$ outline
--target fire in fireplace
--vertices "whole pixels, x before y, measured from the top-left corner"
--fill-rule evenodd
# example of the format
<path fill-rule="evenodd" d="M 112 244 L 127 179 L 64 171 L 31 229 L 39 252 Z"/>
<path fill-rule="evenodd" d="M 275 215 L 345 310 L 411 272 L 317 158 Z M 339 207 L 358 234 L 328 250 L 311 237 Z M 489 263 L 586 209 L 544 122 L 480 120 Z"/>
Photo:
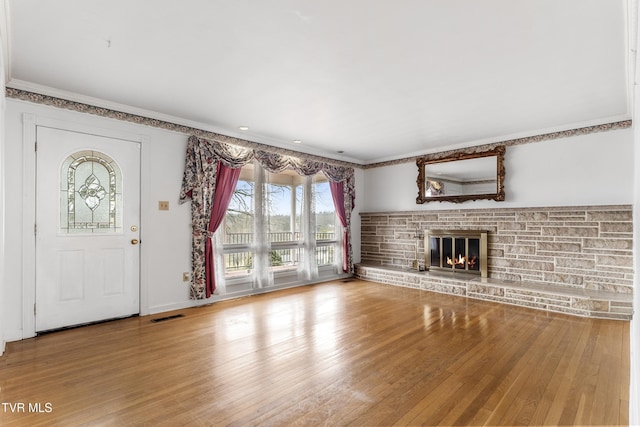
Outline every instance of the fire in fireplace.
<path fill-rule="evenodd" d="M 478 230 L 426 230 L 424 234 L 425 238 L 425 264 L 431 270 L 436 270 L 471 273 L 478 274 L 482 277 L 487 277 L 487 232 Z"/>

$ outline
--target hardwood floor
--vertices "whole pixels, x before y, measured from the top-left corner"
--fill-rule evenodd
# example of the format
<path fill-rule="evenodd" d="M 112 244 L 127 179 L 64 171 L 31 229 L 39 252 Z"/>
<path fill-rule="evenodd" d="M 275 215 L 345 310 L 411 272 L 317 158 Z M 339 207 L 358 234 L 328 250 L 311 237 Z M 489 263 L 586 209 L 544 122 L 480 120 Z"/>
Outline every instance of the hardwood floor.
<path fill-rule="evenodd" d="M 585 319 L 356 280 L 349 282 L 331 282 L 213 304 L 209 306 L 151 316 L 125 319 L 46 335 L 10 344 L 0 362 L 0 425 L 163 425 L 298 426 L 450 425 L 628 425 L 629 353 L 629 322 Z M 154 323 L 150 320 L 178 314 L 184 317 Z"/>

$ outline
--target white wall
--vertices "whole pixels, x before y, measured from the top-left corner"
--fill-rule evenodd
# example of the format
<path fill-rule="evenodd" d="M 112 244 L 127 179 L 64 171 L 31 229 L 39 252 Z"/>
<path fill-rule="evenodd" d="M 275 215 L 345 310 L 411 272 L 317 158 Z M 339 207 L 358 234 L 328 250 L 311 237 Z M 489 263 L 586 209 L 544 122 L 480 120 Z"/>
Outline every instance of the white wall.
<path fill-rule="evenodd" d="M 407 211 L 442 209 L 467 209 L 501 207 L 526 207 L 631 204 L 633 199 L 633 129 L 622 129 L 613 131 L 507 147 L 505 158 L 505 185 L 506 199 L 503 203 L 487 200 L 467 202 L 461 204 L 432 202 L 421 205 L 416 204 L 417 188 L 416 180 L 418 172 L 415 162 L 364 170 L 364 185 L 362 212 Z"/>
<path fill-rule="evenodd" d="M 634 205 L 633 209 L 634 215 L 634 269 L 635 273 L 634 278 L 634 315 L 631 322 L 630 329 L 630 370 L 629 425 L 640 425 L 640 272 L 640 157 L 640 149 L 634 147 L 634 151 L 633 155 L 635 167 L 634 184 Z M 634 121 L 637 124 L 640 119 L 640 109 L 637 105 L 635 108 Z M 640 130 L 636 124 L 635 128 L 635 140 L 640 142 Z M 634 88 L 635 92 L 635 99 L 640 99 L 640 88 L 637 84 Z"/>
<path fill-rule="evenodd" d="M 5 96 L 5 66 L 6 62 L 4 48 L 5 34 L 0 30 L 0 132 L 0 308 L 2 308 L 4 303 L 5 271 L 4 263 L 5 259 L 5 204 L 4 199 L 5 171 L 4 165 L 5 161 L 4 146 L 5 148 L 5 111 L 6 107 Z M 0 357 L 3 353 L 5 348 L 4 321 L 4 314 L 3 310 L 0 314 Z M 4 2 L 0 1 L 0 7 L 4 12 Z M 3 11 L 0 15 L 0 20 L 5 19 Z M 0 25 L 0 29 L 5 27 Z"/>
<path fill-rule="evenodd" d="M 70 125 L 81 125 L 103 130 L 143 136 L 142 150 L 141 249 L 141 312 L 145 314 L 196 305 L 195 301 L 189 300 L 188 283 L 182 282 L 182 272 L 190 271 L 191 233 L 189 204 L 177 205 L 184 164 L 187 136 L 154 128 L 23 102 L 7 98 L 6 121 L 6 142 L 4 158 L 12 159 L 5 164 L 6 192 L 6 233 L 7 250 L 4 270 L 4 300 L 0 309 L 4 314 L 4 328 L 6 341 L 22 339 L 24 334 L 22 305 L 23 295 L 23 264 L 33 263 L 28 254 L 23 255 L 23 225 L 34 223 L 22 210 L 23 198 L 30 199 L 34 198 L 33 189 L 23 184 L 23 162 L 34 161 L 23 156 L 23 114 L 27 113 L 42 118 L 57 120 Z M 170 201 L 170 211 L 159 211 L 157 207 L 160 200 Z"/>
<path fill-rule="evenodd" d="M 634 313 L 630 327 L 630 384 L 629 407 L 629 425 L 640 425 L 640 149 L 636 148 L 640 140 L 640 129 L 637 124 L 640 120 L 640 83 L 640 55 L 635 55 L 635 70 L 633 90 L 634 115 L 633 116 L 635 141 L 633 154 L 635 170 L 634 179 L 634 248 L 634 286 L 635 290 L 633 303 Z M 637 1 L 635 7 L 636 12 L 638 6 Z"/>
<path fill-rule="evenodd" d="M 355 207 L 352 213 L 351 235 L 354 263 L 359 263 L 361 260 L 361 227 L 360 212 L 363 212 L 362 207 L 364 203 L 365 175 L 364 170 L 360 169 L 356 169 L 355 172 L 356 194 Z"/>

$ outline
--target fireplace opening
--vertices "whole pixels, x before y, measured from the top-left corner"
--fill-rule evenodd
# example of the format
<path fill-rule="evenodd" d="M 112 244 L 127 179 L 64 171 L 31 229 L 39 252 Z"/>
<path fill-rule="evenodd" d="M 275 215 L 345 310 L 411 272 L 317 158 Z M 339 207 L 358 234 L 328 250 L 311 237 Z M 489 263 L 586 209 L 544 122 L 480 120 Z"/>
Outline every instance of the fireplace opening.
<path fill-rule="evenodd" d="M 430 270 L 437 270 L 478 274 L 482 277 L 487 277 L 487 231 L 465 230 L 426 230 L 425 234 L 425 263 Z"/>

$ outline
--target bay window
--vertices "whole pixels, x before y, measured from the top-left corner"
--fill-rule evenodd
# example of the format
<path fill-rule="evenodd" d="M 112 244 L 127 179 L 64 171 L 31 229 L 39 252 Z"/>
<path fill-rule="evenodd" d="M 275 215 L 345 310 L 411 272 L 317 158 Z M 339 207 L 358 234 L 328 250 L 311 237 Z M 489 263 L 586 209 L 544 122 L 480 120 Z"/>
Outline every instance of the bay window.
<path fill-rule="evenodd" d="M 242 291 L 249 294 L 254 289 L 302 284 L 353 273 L 353 258 L 350 236 L 351 213 L 355 202 L 354 168 L 308 158 L 302 158 L 204 139 L 193 135 L 188 140 L 185 161 L 185 167 L 179 202 L 191 202 L 192 232 L 192 278 L 189 298 L 200 299 Z"/>
<path fill-rule="evenodd" d="M 302 283 L 337 274 L 342 263 L 340 225 L 337 219 L 328 179 L 322 172 L 308 176 L 303 176 L 292 170 L 285 170 L 279 173 L 267 172 L 257 161 L 243 166 L 223 223 L 214 236 L 217 256 L 216 266 L 218 289 L 220 293 L 230 293 L 257 288 L 264 288 L 295 283 Z"/>

